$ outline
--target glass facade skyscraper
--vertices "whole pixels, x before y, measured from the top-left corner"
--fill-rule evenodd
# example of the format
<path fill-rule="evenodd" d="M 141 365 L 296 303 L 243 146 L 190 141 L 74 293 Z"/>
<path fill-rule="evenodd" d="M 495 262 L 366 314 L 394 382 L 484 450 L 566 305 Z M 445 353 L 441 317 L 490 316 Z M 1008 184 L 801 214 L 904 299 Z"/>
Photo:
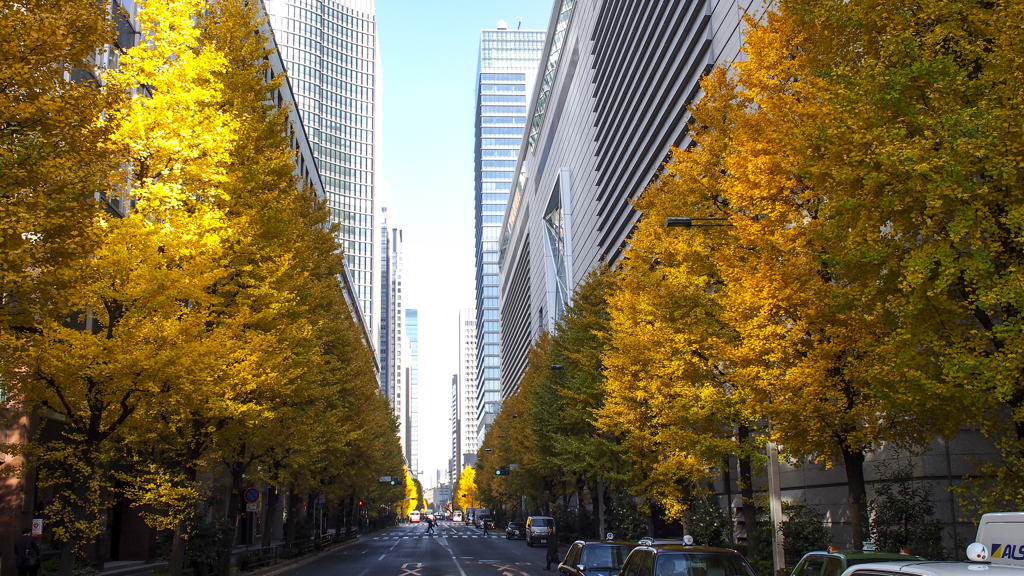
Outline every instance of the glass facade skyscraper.
<path fill-rule="evenodd" d="M 477 441 L 481 442 L 499 410 L 501 399 L 499 295 L 498 290 L 498 248 L 499 234 L 526 123 L 527 99 L 532 92 L 545 41 L 545 31 L 521 30 L 508 30 L 502 21 L 497 30 L 481 30 L 476 116 L 475 224 L 476 238 L 476 273 Z"/>
<path fill-rule="evenodd" d="M 418 478 L 418 365 L 418 309 L 407 309 L 405 314 L 406 320 L 406 334 L 409 346 L 409 361 L 407 369 L 408 405 L 406 451 L 406 457 L 410 471 L 414 477 Z"/>
<path fill-rule="evenodd" d="M 373 222 L 375 189 L 378 180 L 376 156 L 379 150 L 380 102 L 380 66 L 374 0 L 267 0 L 266 5 L 272 29 L 295 95 L 295 104 L 302 119 L 325 191 L 332 222 L 340 225 L 339 240 L 344 248 L 349 272 L 368 333 L 376 345 L 379 309 L 374 288 L 379 257 L 374 250 L 375 238 Z"/>

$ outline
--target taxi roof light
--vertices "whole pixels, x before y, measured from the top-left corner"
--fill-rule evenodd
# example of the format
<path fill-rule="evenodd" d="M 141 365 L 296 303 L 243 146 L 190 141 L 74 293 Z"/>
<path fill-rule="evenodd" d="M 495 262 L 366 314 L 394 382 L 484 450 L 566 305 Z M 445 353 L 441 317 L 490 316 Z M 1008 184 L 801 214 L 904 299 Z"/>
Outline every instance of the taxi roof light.
<path fill-rule="evenodd" d="M 966 555 L 969 562 L 987 562 L 989 555 L 987 547 L 983 544 L 979 542 L 974 542 L 967 547 Z"/>

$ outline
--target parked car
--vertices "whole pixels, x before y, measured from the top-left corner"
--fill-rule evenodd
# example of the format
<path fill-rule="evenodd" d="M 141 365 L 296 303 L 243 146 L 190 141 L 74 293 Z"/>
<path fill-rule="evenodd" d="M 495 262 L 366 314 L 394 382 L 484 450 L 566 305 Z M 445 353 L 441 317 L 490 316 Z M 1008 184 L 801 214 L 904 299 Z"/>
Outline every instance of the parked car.
<path fill-rule="evenodd" d="M 525 539 L 525 531 L 522 523 L 516 522 L 508 522 L 505 533 L 507 539 Z"/>
<path fill-rule="evenodd" d="M 683 537 L 646 537 L 646 536 L 639 539 L 638 543 L 641 545 L 649 546 L 657 544 L 669 544 L 692 545 L 692 541 L 688 543 L 684 539 Z"/>
<path fill-rule="evenodd" d="M 990 561 L 994 564 L 1007 564 L 1024 565 L 1024 512 L 1006 512 L 1002 513 L 990 513 L 982 515 L 975 540 L 986 547 Z"/>
<path fill-rule="evenodd" d="M 549 516 L 531 516 L 527 518 L 526 527 L 526 535 L 525 537 L 527 545 L 532 547 L 536 543 L 543 544 L 547 544 L 549 538 L 555 538 L 555 523 L 553 518 Z"/>
<path fill-rule="evenodd" d="M 560 576 L 617 576 L 625 560 L 631 551 L 637 544 L 625 542 L 605 541 L 576 541 L 570 547 L 563 562 L 558 566 L 558 572 Z"/>
<path fill-rule="evenodd" d="M 656 544 L 648 546 L 638 546 L 631 551 L 618 574 L 620 576 L 698 576 L 755 576 L 754 572 L 743 556 L 733 550 L 699 546 L 690 546 L 675 544 Z"/>
<path fill-rule="evenodd" d="M 994 564 L 987 562 L 947 562 L 915 561 L 867 563 L 853 566 L 844 572 L 842 576 L 977 576 L 981 571 L 987 576 L 1024 576 L 1024 567 L 1018 565 Z"/>
<path fill-rule="evenodd" d="M 794 568 L 790 576 L 839 576 L 850 566 L 867 563 L 891 561 L 919 561 L 924 559 L 916 556 L 868 551 L 842 551 L 831 548 L 827 551 L 816 551 L 805 554 Z"/>

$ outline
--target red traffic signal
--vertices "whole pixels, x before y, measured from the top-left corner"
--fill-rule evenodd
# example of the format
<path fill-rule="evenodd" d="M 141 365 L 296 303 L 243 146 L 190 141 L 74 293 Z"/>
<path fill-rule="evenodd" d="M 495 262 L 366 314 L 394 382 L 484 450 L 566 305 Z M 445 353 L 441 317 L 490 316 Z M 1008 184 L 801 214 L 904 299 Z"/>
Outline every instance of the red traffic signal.
<path fill-rule="evenodd" d="M 359 506 L 363 506 L 363 501 L 359 501 L 358 504 Z"/>

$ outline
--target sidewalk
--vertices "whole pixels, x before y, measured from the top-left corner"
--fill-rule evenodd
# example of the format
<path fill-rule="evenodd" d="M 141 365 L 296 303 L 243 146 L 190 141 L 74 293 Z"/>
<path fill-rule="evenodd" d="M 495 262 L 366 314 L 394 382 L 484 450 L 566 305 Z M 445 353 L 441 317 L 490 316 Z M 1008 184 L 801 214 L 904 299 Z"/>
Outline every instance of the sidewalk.
<path fill-rule="evenodd" d="M 280 572 L 299 566 L 340 549 L 352 545 L 381 531 L 380 530 L 367 534 L 360 534 L 348 541 L 333 545 L 318 552 L 311 552 L 299 557 L 287 560 L 280 560 L 276 564 L 245 573 L 248 576 L 271 576 Z M 100 576 L 145 576 L 157 569 L 166 569 L 168 562 L 156 562 L 148 564 L 143 561 L 107 561 Z M 262 548 L 257 546 L 236 545 L 232 550 L 232 556 Z M 283 546 L 285 540 L 276 540 L 271 543 L 271 547 Z M 237 574 L 237 568 L 232 570 Z"/>
<path fill-rule="evenodd" d="M 119 576 L 142 575 L 151 573 L 154 569 L 167 567 L 168 562 L 156 562 L 147 564 L 145 561 L 108 561 L 104 563 L 104 570 L 100 573 L 104 576 Z"/>

